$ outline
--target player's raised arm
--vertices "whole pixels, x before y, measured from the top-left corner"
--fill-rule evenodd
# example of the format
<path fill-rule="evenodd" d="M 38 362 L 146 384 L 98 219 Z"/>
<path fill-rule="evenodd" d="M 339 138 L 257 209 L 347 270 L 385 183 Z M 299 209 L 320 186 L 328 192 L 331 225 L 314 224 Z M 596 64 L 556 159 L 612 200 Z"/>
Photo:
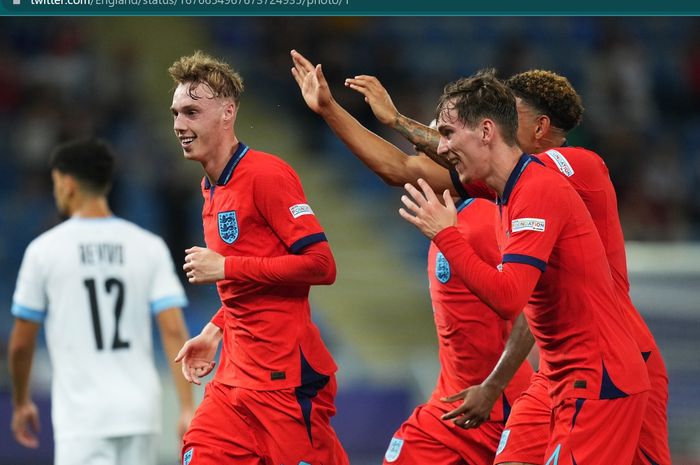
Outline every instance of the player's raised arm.
<path fill-rule="evenodd" d="M 321 116 L 338 137 L 349 149 L 360 160 L 388 184 L 396 186 L 400 186 L 407 182 L 414 182 L 419 178 L 425 179 L 437 190 L 454 189 L 449 172 L 424 155 L 410 156 L 363 126 L 334 100 L 320 65 L 314 65 L 295 49 L 291 53 L 294 65 L 292 73 L 309 108 Z"/>
<path fill-rule="evenodd" d="M 417 149 L 425 154 L 431 159 L 446 169 L 452 168 L 437 152 L 439 137 L 437 130 L 405 116 L 400 113 L 395 106 L 388 92 L 375 76 L 360 75 L 345 80 L 346 86 L 362 94 L 365 98 L 365 102 L 369 104 L 376 118 L 382 123 L 389 126 L 398 132 L 413 144 Z"/>

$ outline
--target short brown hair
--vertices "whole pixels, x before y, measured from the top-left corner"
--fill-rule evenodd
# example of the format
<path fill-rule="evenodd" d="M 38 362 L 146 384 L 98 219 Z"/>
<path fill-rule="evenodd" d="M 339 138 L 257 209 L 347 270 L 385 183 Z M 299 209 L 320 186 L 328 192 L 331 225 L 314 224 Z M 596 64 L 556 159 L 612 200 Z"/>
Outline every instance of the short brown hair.
<path fill-rule="evenodd" d="M 514 96 L 508 88 L 495 77 L 495 69 L 484 69 L 467 78 L 462 78 L 445 86 L 443 93 L 438 103 L 435 115 L 438 119 L 443 112 L 455 109 L 460 120 L 472 128 L 483 118 L 493 119 L 499 126 L 505 142 L 511 146 L 517 144 L 517 135 L 518 119 Z"/>
<path fill-rule="evenodd" d="M 568 132 L 577 126 L 581 121 L 584 108 L 580 97 L 567 78 L 550 71 L 540 70 L 530 70 L 513 76 L 507 80 L 506 84 L 516 96 L 522 99 L 527 104 L 548 117 L 554 126 Z"/>
<path fill-rule="evenodd" d="M 243 78 L 226 63 L 216 59 L 198 50 L 192 56 L 182 56 L 169 67 L 168 72 L 176 84 L 191 83 L 190 96 L 194 99 L 199 98 L 192 94 L 199 84 L 204 84 L 212 90 L 214 97 L 231 98 L 238 104 L 243 90 Z"/>

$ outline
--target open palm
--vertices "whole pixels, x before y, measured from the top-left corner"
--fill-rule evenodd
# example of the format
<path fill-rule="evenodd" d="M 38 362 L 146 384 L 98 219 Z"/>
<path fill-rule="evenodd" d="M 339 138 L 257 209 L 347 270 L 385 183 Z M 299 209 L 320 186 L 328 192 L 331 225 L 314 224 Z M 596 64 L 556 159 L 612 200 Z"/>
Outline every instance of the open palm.
<path fill-rule="evenodd" d="M 302 55 L 294 50 L 291 53 L 294 65 L 291 71 L 302 93 L 302 95 L 308 107 L 313 111 L 320 114 L 324 109 L 329 106 L 332 100 L 332 96 L 320 64 L 315 66 Z"/>

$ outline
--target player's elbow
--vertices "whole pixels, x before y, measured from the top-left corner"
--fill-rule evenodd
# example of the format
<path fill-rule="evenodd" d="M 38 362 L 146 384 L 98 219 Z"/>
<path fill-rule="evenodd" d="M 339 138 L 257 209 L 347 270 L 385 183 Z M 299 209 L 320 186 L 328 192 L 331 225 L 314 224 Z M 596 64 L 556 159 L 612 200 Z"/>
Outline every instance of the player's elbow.
<path fill-rule="evenodd" d="M 168 340 L 180 341 L 188 339 L 189 336 L 187 328 L 184 321 L 184 317 L 181 308 L 177 307 L 171 307 L 158 313 L 157 318 L 158 327 L 161 334 L 161 339 Z"/>
<path fill-rule="evenodd" d="M 501 301 L 494 301 L 488 302 L 489 307 L 501 318 L 505 320 L 512 320 L 516 318 L 522 311 L 525 304 L 515 300 L 516 299 L 505 299 Z"/>
<path fill-rule="evenodd" d="M 506 320 L 513 320 L 519 315 L 523 308 L 522 306 L 510 305 L 502 307 L 498 310 L 496 312 L 500 317 Z"/>
<path fill-rule="evenodd" d="M 408 182 L 412 182 L 405 177 L 406 176 L 402 176 L 398 173 L 392 172 L 380 172 L 382 173 L 377 173 L 384 183 L 390 186 L 395 187 L 400 187 L 404 186 Z"/>
<path fill-rule="evenodd" d="M 324 241 L 310 246 L 305 252 L 312 260 L 308 262 L 306 267 L 309 284 L 314 285 L 329 285 L 334 283 L 336 278 L 336 265 L 333 254 L 328 243 Z"/>
<path fill-rule="evenodd" d="M 322 265 L 316 269 L 316 285 L 330 285 L 334 283 L 336 278 L 337 272 L 335 261 L 332 255 L 330 254 L 325 257 Z"/>
<path fill-rule="evenodd" d="M 10 363 L 17 362 L 23 360 L 30 360 L 33 356 L 35 345 L 34 341 L 24 340 L 12 339 L 8 346 L 8 359 Z"/>

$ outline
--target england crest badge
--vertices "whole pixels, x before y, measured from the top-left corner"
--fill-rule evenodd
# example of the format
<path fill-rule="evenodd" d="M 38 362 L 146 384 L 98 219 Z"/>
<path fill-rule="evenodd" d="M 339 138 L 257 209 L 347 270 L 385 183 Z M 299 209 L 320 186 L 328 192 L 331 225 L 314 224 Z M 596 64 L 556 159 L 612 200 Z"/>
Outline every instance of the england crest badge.
<path fill-rule="evenodd" d="M 183 465 L 189 465 L 193 457 L 194 448 L 191 448 L 185 452 L 183 456 Z"/>
<path fill-rule="evenodd" d="M 404 441 L 402 438 L 392 437 L 390 444 L 385 454 L 385 460 L 390 463 L 396 461 L 400 454 Z"/>
<path fill-rule="evenodd" d="M 218 228 L 221 239 L 227 244 L 232 244 L 238 237 L 239 233 L 239 229 L 237 221 L 236 211 L 218 212 Z"/>
<path fill-rule="evenodd" d="M 451 272 L 449 263 L 442 253 L 438 252 L 436 256 L 435 274 L 438 281 L 444 284 L 448 282 L 451 276 Z"/>

